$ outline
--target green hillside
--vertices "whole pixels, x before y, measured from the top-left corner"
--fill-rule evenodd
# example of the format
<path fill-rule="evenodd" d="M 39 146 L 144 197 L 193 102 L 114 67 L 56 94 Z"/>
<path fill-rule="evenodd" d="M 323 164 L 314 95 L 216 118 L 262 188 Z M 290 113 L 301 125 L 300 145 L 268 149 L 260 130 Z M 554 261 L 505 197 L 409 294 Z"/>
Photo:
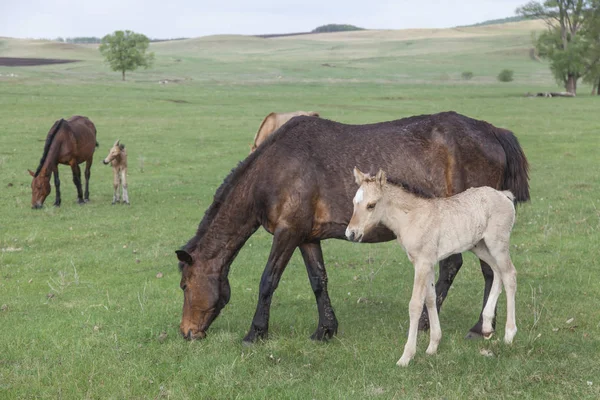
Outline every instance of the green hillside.
<path fill-rule="evenodd" d="M 516 23 L 451 29 L 373 30 L 305 35 L 264 39 L 250 36 L 227 35 L 151 43 L 150 50 L 156 53 L 155 67 L 147 71 L 131 74 L 130 78 L 136 80 L 162 80 L 271 83 L 269 82 L 304 82 L 309 83 L 346 81 L 359 82 L 416 83 L 432 83 L 460 81 L 461 73 L 468 70 L 474 73 L 473 83 L 489 83 L 494 81 L 497 74 L 503 68 L 513 69 L 517 80 L 541 84 L 548 83 L 551 79 L 548 67 L 529 58 L 531 31 L 544 29 L 540 21 L 522 21 Z M 119 79 L 118 74 L 114 74 L 104 65 L 95 45 L 79 45 L 42 41 L 0 39 L 0 57 L 50 57 L 84 60 L 77 65 L 41 67 L 40 71 L 63 70 L 71 79 L 94 80 Z M 36 68 L 27 68 L 28 73 Z"/>

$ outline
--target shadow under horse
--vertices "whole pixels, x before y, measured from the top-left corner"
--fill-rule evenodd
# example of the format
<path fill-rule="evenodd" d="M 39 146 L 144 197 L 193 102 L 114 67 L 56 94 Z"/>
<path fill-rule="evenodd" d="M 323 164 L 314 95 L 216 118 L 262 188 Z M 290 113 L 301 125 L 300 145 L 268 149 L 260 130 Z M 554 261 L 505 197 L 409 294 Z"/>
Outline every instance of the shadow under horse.
<path fill-rule="evenodd" d="M 180 326 L 181 334 L 187 339 L 204 338 L 208 328 L 230 299 L 230 288 L 228 277 L 230 266 L 244 243 L 261 226 L 273 235 L 272 247 L 260 283 L 256 312 L 244 341 L 251 342 L 267 337 L 272 296 L 295 249 L 300 249 L 316 299 L 319 316 L 318 325 L 311 338 L 318 340 L 330 338 L 337 332 L 338 324 L 327 290 L 328 281 L 321 246 L 321 240 L 333 238 L 346 240 L 345 231 L 353 212 L 353 198 L 357 189 L 352 175 L 353 167 L 372 173 L 384 168 L 390 177 L 438 197 L 448 197 L 472 187 L 487 186 L 513 192 L 517 203 L 529 200 L 528 162 L 513 132 L 452 112 L 415 116 L 394 121 L 364 125 L 348 125 L 314 117 L 296 117 L 290 120 L 229 174 L 217 191 L 195 234 L 181 250 L 176 251 L 181 272 L 181 287 L 184 293 L 183 315 Z M 439 262 L 439 276 L 436 286 L 436 305 L 439 310 L 455 277 L 462 265 L 462 256 L 458 253 Z M 389 230 L 382 225 L 364 237 L 363 242 L 392 241 L 396 236 Z M 493 279 L 492 268 L 480 260 L 481 269 L 485 279 L 484 307 L 489 295 Z M 482 315 L 468 334 L 477 337 L 482 334 Z M 422 312 L 420 329 L 428 329 L 427 313 Z"/>
<path fill-rule="evenodd" d="M 36 172 L 28 170 L 33 179 L 31 186 L 32 190 L 32 208 L 37 209 L 41 208 L 46 198 L 51 192 L 50 178 L 53 173 L 56 193 L 55 206 L 61 206 L 60 183 L 58 169 L 58 164 L 68 165 L 72 168 L 73 181 L 77 189 L 78 203 L 83 204 L 89 201 L 89 188 L 90 170 L 92 165 L 94 152 L 98 144 L 96 140 L 96 126 L 85 116 L 73 116 L 67 120 L 61 119 L 54 123 L 47 136 L 42 157 Z M 81 180 L 81 172 L 79 164 L 85 162 L 85 193 L 82 189 Z"/>

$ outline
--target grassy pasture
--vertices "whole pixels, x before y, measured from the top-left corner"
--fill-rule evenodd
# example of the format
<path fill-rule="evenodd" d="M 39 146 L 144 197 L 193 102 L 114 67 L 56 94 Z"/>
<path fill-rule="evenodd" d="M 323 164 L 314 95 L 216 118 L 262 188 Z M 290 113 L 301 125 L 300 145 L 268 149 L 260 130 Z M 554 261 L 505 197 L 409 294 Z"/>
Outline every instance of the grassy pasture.
<path fill-rule="evenodd" d="M 575 99 L 525 98 L 524 92 L 558 90 L 545 64 L 528 58 L 530 22 L 454 30 L 366 32 L 270 39 L 224 36 L 151 44 L 157 60 L 154 69 L 128 74 L 126 83 L 104 65 L 94 46 L 76 46 L 0 38 L 0 56 L 80 59 L 81 63 L 23 68 L 0 67 L 0 334 L 0 398 L 229 399 L 237 398 L 352 399 L 379 398 L 600 398 L 600 354 L 599 267 L 600 189 L 598 112 L 600 98 L 588 96 L 584 85 Z M 428 335 L 420 335 L 417 355 L 407 370 L 395 366 L 406 339 L 413 268 L 396 243 L 357 245 L 335 240 L 323 243 L 332 301 L 341 326 L 338 336 L 326 344 L 308 340 L 316 325 L 316 306 L 299 253 L 294 256 L 273 299 L 269 340 L 248 348 L 240 344 L 254 313 L 260 276 L 270 248 L 270 235 L 260 229 L 240 252 L 230 271 L 232 298 L 203 341 L 187 343 L 178 336 L 182 300 L 174 251 L 191 237 L 221 180 L 245 157 L 258 124 L 269 111 L 318 110 L 324 117 L 348 123 L 368 123 L 451 109 L 515 131 L 531 163 L 531 203 L 520 207 L 512 240 L 512 255 L 519 274 L 516 341 L 510 348 L 502 343 L 505 300 L 499 299 L 498 334 L 490 341 L 466 341 L 462 337 L 476 320 L 481 306 L 483 283 L 475 258 L 468 254 L 440 315 L 444 335 L 437 356 L 426 356 Z M 54 192 L 40 211 L 30 210 L 30 178 L 26 170 L 37 167 L 46 133 L 56 118 L 85 114 L 97 124 L 99 146 L 92 171 L 90 203 L 78 207 L 69 169 L 61 166 L 63 206 L 53 209 Z M 112 171 L 100 163 L 117 137 L 128 146 L 131 207 L 112 205 Z M 515 70 L 515 82 L 498 84 L 495 76 L 504 68 Z M 463 70 L 475 73 L 471 82 L 459 79 Z"/>

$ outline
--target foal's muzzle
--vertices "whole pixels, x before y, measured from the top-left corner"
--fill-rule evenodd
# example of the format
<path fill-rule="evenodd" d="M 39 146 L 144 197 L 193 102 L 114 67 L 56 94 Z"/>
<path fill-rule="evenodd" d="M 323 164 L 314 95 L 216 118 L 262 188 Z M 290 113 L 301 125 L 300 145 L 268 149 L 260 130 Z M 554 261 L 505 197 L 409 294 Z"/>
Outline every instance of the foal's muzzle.
<path fill-rule="evenodd" d="M 359 242 L 362 240 L 363 236 L 363 234 L 356 231 L 355 230 L 347 229 L 346 232 L 346 236 L 349 241 Z"/>

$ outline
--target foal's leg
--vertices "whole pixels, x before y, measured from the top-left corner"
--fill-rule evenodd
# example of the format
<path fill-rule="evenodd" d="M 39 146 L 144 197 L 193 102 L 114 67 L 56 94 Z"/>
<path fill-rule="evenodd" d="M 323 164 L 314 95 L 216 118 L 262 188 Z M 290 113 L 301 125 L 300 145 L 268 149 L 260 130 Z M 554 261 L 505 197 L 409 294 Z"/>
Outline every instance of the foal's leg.
<path fill-rule="evenodd" d="M 86 162 L 85 173 L 84 171 L 86 181 L 85 185 L 84 202 L 88 202 L 89 200 L 89 182 L 91 175 L 91 167 L 93 160 L 93 158 L 89 158 L 91 159 L 86 160 Z"/>
<path fill-rule="evenodd" d="M 494 277 L 494 273 L 490 265 L 483 260 L 480 259 L 480 265 L 483 276 L 485 281 L 482 311 L 479 318 L 478 322 L 470 329 L 465 338 L 472 339 L 479 338 L 483 336 L 482 323 L 483 325 L 483 310 L 486 306 L 492 285 Z M 495 330 L 496 324 L 496 310 L 494 310 L 494 316 L 492 320 L 492 331 Z"/>
<path fill-rule="evenodd" d="M 262 275 L 259 290 L 259 296 L 256 311 L 249 331 L 242 341 L 247 342 L 254 342 L 258 339 L 266 339 L 268 335 L 268 327 L 271 301 L 273 294 L 279 283 L 281 276 L 295 249 L 298 245 L 298 234 L 291 230 L 286 228 L 277 228 L 274 234 L 270 255 L 264 271 Z"/>
<path fill-rule="evenodd" d="M 60 182 L 58 168 L 58 163 L 53 171 L 56 196 L 54 206 L 60 207 L 61 203 L 60 184 Z"/>
<path fill-rule="evenodd" d="M 409 303 L 409 315 L 410 319 L 408 339 L 405 345 L 403 354 L 396 364 L 399 366 L 407 366 L 416 353 L 417 336 L 419 319 L 426 296 L 426 287 L 429 271 L 432 267 L 430 264 L 417 261 L 414 264 L 415 273 L 414 278 L 413 290 L 410 302 Z"/>
<path fill-rule="evenodd" d="M 493 323 L 495 318 L 496 307 L 498 298 L 502 290 L 502 272 L 498 267 L 496 259 L 491 255 L 486 243 L 482 240 L 471 250 L 481 260 L 486 262 L 491 268 L 493 272 L 493 280 L 487 301 L 484 306 L 481 316 L 482 322 L 481 328 L 482 336 L 487 339 L 491 338 L 495 328 Z"/>
<path fill-rule="evenodd" d="M 73 181 L 77 189 L 78 201 L 79 204 L 84 204 L 83 194 L 81 182 L 81 172 L 79 166 L 76 161 L 72 161 L 71 164 L 72 171 L 73 175 Z"/>
<path fill-rule="evenodd" d="M 316 298 L 319 316 L 318 325 L 316 331 L 312 334 L 311 339 L 316 340 L 323 340 L 331 338 L 337 333 L 338 323 L 328 295 L 327 286 L 328 279 L 324 264 L 321 246 L 319 241 L 311 243 L 305 243 L 299 246 L 308 274 L 311 285 Z"/>
<path fill-rule="evenodd" d="M 436 303 L 436 293 L 434 284 L 435 280 L 435 275 L 433 265 L 432 265 L 429 271 L 427 283 L 425 303 L 430 319 L 430 341 L 426 353 L 431 355 L 435 354 L 442 336 L 441 328 Z"/>
<path fill-rule="evenodd" d="M 508 237 L 504 240 L 500 240 L 488 245 L 489 252 L 495 260 L 506 292 L 507 306 L 507 316 L 504 340 L 507 344 L 511 344 L 517 332 L 515 310 L 515 300 L 517 284 L 516 278 L 517 274 L 514 265 L 511 260 L 508 247 L 509 239 Z"/>
<path fill-rule="evenodd" d="M 455 254 L 439 262 L 439 277 L 435 287 L 436 295 L 436 305 L 438 313 L 441 308 L 442 304 L 446 297 L 455 277 L 462 266 L 463 260 L 461 254 Z M 430 322 L 426 308 L 424 305 L 419 324 L 419 330 L 425 330 L 429 329 Z"/>
<path fill-rule="evenodd" d="M 122 195 L 123 201 L 124 203 L 128 205 L 130 204 L 128 195 L 127 174 L 127 169 L 122 167 L 121 172 L 121 181 L 123 196 Z"/>
<path fill-rule="evenodd" d="M 113 198 L 112 203 L 113 205 L 118 202 L 120 201 L 119 198 L 119 190 L 118 192 L 119 186 L 119 175 L 117 167 L 113 167 Z"/>

